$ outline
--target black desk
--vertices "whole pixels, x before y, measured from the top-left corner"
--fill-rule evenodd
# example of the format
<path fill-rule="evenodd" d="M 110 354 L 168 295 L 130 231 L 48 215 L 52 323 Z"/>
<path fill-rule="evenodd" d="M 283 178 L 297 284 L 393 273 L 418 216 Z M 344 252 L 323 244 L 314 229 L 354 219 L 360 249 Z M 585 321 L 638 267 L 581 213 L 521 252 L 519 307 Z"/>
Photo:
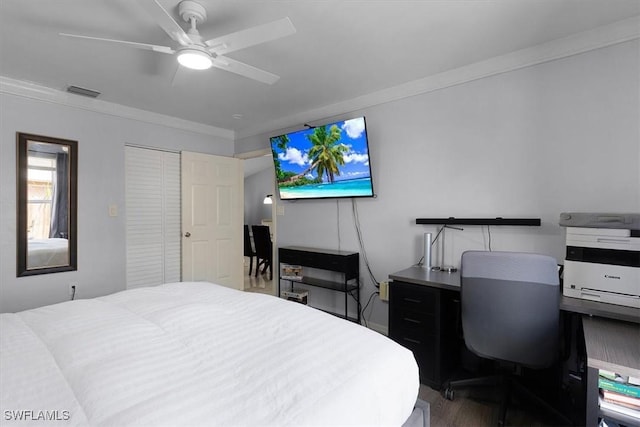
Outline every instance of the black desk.
<path fill-rule="evenodd" d="M 439 271 L 429 271 L 420 267 L 412 267 L 389 276 L 393 281 L 389 287 L 389 336 L 398 343 L 412 350 L 419 366 L 421 382 L 435 389 L 440 389 L 443 383 L 459 365 L 458 358 L 463 345 L 460 318 L 460 273 L 446 273 Z"/>
<path fill-rule="evenodd" d="M 438 271 L 430 271 L 421 267 L 412 267 L 389 275 L 392 282 L 389 288 L 389 337 L 413 350 L 421 370 L 421 381 L 438 390 L 447 378 L 457 361 L 454 356 L 463 342 L 456 342 L 455 337 L 460 337 L 459 310 L 460 272 L 449 273 Z M 578 340 L 584 340 L 588 369 L 584 380 L 586 393 L 586 425 L 596 425 L 598 417 L 604 415 L 598 409 L 597 368 L 616 370 L 640 377 L 640 309 L 566 297 L 562 295 L 559 307 L 566 316 L 576 318 L 584 333 Z M 415 310 L 424 308 L 433 315 L 429 317 L 419 317 Z M 411 300 L 419 301 L 419 307 L 410 308 Z M 432 348 L 431 353 L 426 352 L 425 348 Z"/>
<path fill-rule="evenodd" d="M 415 266 L 389 275 L 389 278 L 395 281 L 399 281 L 437 288 L 451 290 L 459 292 L 460 288 L 460 273 L 457 271 L 452 273 L 448 273 L 441 271 L 433 271 L 420 267 L 415 267 Z"/>
<path fill-rule="evenodd" d="M 640 309 L 568 297 L 561 295 L 560 308 L 563 311 L 613 319 L 636 323 L 640 323 Z M 450 290 L 459 292 L 460 288 L 460 272 L 449 273 L 438 271 L 430 271 L 421 267 L 411 267 L 404 270 L 389 275 L 389 278 L 395 281 L 420 285 L 440 289 Z"/>

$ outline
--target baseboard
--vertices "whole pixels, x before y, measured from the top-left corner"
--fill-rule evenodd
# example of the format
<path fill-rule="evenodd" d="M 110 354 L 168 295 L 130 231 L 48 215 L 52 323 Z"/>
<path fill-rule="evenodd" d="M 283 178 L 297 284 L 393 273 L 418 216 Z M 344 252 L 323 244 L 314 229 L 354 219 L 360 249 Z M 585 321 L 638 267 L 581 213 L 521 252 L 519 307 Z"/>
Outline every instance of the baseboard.
<path fill-rule="evenodd" d="M 367 322 L 367 327 L 383 335 L 388 336 L 388 326 L 370 322 Z"/>

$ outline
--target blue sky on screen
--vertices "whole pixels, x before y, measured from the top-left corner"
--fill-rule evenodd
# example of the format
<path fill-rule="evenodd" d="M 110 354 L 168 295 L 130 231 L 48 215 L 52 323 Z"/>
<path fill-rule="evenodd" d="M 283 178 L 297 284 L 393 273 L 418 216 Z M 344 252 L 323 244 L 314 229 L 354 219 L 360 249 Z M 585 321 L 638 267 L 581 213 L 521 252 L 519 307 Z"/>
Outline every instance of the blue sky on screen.
<path fill-rule="evenodd" d="M 336 177 L 336 181 L 348 179 L 365 178 L 370 177 L 367 141 L 364 116 L 326 125 L 328 130 L 335 123 L 342 130 L 340 143 L 345 145 L 350 149 L 344 154 L 345 165 L 341 166 L 341 175 Z M 312 145 L 307 136 L 313 134 L 313 129 L 306 129 L 288 135 L 289 142 L 285 151 L 275 148 L 282 170 L 297 173 L 301 173 L 310 166 L 308 153 Z M 312 169 L 310 178 L 315 178 L 316 171 Z"/>

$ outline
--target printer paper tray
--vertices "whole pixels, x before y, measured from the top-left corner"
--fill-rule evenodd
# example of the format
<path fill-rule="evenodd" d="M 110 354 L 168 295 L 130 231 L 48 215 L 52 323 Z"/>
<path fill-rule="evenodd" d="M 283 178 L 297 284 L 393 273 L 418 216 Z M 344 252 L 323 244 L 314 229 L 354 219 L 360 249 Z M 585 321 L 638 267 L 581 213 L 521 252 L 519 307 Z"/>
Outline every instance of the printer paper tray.
<path fill-rule="evenodd" d="M 565 288 L 563 292 L 565 296 L 600 302 L 626 306 L 640 308 L 640 296 L 622 294 L 587 288 L 575 289 Z"/>

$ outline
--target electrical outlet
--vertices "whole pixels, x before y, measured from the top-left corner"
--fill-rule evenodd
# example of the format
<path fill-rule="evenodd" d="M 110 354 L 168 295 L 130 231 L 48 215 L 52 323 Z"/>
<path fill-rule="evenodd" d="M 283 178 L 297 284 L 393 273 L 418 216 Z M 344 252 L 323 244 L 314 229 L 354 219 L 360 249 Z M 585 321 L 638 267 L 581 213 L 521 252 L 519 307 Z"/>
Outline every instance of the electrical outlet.
<path fill-rule="evenodd" d="M 78 289 L 78 285 L 77 282 L 73 282 L 69 283 L 68 291 L 69 297 L 74 297 Z"/>
<path fill-rule="evenodd" d="M 380 281 L 379 294 L 380 300 L 384 301 L 388 301 L 388 294 L 389 282 L 387 281 L 382 281 L 381 283 Z"/>

